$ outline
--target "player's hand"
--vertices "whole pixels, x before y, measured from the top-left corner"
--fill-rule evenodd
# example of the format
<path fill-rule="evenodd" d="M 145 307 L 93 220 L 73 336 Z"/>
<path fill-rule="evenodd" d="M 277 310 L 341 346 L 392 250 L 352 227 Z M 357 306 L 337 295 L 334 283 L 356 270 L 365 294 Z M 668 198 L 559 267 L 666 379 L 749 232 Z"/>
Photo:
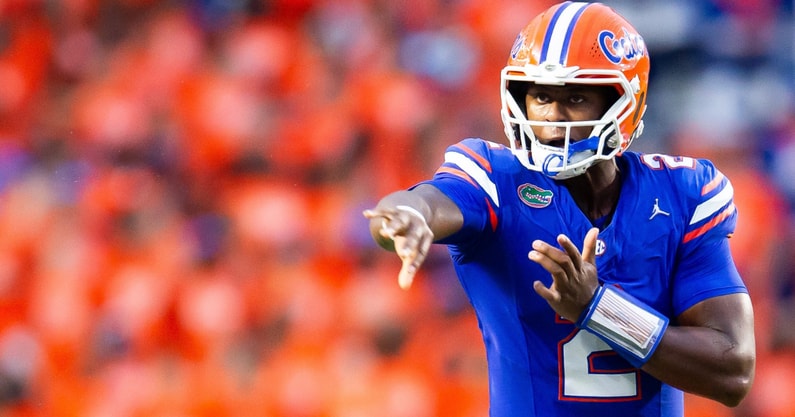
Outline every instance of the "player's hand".
<path fill-rule="evenodd" d="M 599 285 L 595 263 L 595 250 L 598 233 L 598 228 L 591 228 L 584 239 L 582 255 L 569 237 L 560 234 L 556 240 L 563 250 L 539 240 L 534 241 L 532 245 L 533 250 L 528 253 L 529 259 L 538 263 L 552 275 L 553 282 L 548 288 L 540 281 L 535 281 L 533 285 L 536 292 L 547 301 L 552 308 L 564 318 L 576 322 L 582 312 L 589 303 Z"/>
<path fill-rule="evenodd" d="M 410 287 L 417 271 L 425 260 L 434 238 L 434 234 L 423 217 L 408 210 L 396 208 L 378 209 L 366 210 L 362 213 L 367 219 L 381 218 L 380 235 L 393 241 L 395 251 L 402 261 L 402 266 L 398 276 L 399 286 L 404 290 Z"/>

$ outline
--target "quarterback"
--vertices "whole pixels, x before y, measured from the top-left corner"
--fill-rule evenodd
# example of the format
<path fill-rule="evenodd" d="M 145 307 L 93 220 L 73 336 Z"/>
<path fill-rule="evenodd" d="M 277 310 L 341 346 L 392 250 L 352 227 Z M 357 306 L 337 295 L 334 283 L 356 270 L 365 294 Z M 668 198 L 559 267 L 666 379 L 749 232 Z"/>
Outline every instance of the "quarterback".
<path fill-rule="evenodd" d="M 489 367 L 490 409 L 491 417 L 546 416 L 612 416 L 682 417 L 684 391 L 734 407 L 744 399 L 754 379 L 755 353 L 752 304 L 728 248 L 737 217 L 731 182 L 710 160 L 628 151 L 629 145 L 642 134 L 650 63 L 644 39 L 626 20 L 604 4 L 567 2 L 555 5 L 533 19 L 518 35 L 501 74 L 501 115 L 508 140 L 503 144 L 470 137 L 448 147 L 442 164 L 431 179 L 383 197 L 373 209 L 365 211 L 373 237 L 382 247 L 396 252 L 403 264 L 397 277 L 400 287 L 409 288 L 432 243 L 447 245 L 456 272 L 479 320 Z"/>

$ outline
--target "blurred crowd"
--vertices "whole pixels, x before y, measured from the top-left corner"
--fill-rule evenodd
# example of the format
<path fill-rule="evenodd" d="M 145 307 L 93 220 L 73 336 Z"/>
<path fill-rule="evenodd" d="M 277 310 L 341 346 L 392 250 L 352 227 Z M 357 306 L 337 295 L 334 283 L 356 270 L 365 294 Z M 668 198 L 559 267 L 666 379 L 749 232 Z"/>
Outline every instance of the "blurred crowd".
<path fill-rule="evenodd" d="M 410 292 L 397 287 L 398 258 L 374 246 L 361 213 L 387 192 L 412 185 L 434 173 L 446 146 L 468 136 L 505 141 L 499 117 L 499 74 L 515 36 L 551 0 L 4 0 L 0 2 L 0 416 L 95 417 L 183 416 L 346 417 L 484 417 L 488 410 L 486 365 L 477 323 L 453 273 L 444 248 L 435 247 Z M 651 51 L 652 71 L 646 131 L 632 149 L 710 157 L 733 181 L 740 220 L 731 244 L 755 302 L 758 351 L 757 379 L 748 400 L 735 411 L 688 395 L 687 416 L 795 417 L 795 411 L 795 131 L 795 24 L 792 0 L 607 0 L 644 34 Z"/>

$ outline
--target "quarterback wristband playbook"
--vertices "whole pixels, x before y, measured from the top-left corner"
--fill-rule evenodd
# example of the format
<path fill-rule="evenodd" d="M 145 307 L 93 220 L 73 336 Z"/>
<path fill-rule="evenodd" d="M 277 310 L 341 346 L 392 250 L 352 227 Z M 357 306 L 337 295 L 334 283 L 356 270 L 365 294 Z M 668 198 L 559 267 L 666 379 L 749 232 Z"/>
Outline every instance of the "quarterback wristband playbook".
<path fill-rule="evenodd" d="M 646 363 L 660 342 L 663 334 L 669 323 L 669 319 L 649 306 L 615 286 L 605 284 L 599 287 L 590 303 L 576 324 L 580 328 L 586 329 L 598 336 L 624 358 L 634 366 L 639 368 Z"/>

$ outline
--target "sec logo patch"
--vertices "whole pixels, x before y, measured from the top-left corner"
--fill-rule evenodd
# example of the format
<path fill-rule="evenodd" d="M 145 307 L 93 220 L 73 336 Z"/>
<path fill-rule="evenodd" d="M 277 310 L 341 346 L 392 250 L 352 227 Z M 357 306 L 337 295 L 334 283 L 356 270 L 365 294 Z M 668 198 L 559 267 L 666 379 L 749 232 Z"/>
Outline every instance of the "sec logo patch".
<path fill-rule="evenodd" d="M 604 254 L 606 250 L 606 245 L 605 241 L 601 239 L 597 239 L 595 249 L 595 254 L 596 256 L 600 256 Z"/>

